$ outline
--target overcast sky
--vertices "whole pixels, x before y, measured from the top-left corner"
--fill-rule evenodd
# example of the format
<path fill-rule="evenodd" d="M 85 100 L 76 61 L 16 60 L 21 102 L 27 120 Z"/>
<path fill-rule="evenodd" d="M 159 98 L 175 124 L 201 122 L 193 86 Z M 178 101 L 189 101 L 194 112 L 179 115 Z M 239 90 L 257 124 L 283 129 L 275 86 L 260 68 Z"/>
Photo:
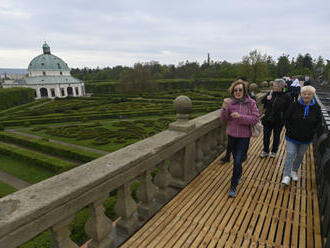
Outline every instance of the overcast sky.
<path fill-rule="evenodd" d="M 275 59 L 284 53 L 296 58 L 297 54 L 310 53 L 314 59 L 320 55 L 326 59 L 330 59 L 330 0 L 324 0 L 257 0 L 188 0 L 161 0 L 117 0 L 73 0 L 0 0 L 0 68 L 27 68 L 31 59 L 42 53 L 42 43 L 47 40 L 53 54 L 60 57 L 71 67 L 100 67 L 120 65 L 132 65 L 137 62 L 157 61 L 162 64 L 177 64 L 181 61 L 195 61 L 202 63 L 210 52 L 211 60 L 220 61 L 238 62 L 251 51 L 256 49 L 271 56 Z"/>

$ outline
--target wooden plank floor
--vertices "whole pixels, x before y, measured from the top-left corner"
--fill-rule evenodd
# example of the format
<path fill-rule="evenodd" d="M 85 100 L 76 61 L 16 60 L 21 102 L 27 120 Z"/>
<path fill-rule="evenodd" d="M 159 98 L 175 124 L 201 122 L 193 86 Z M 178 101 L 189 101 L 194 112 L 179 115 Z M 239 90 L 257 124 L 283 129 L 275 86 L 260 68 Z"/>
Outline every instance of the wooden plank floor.
<path fill-rule="evenodd" d="M 128 240 L 121 247 L 215 247 L 301 247 L 316 248 L 321 247 L 321 237 L 318 201 L 316 188 L 314 162 L 312 144 L 309 148 L 299 172 L 299 181 L 292 183 L 290 187 L 285 187 L 281 184 L 285 155 L 285 141 L 282 133 L 282 141 L 276 158 L 258 158 L 262 148 L 262 137 L 252 138 L 248 154 L 248 160 L 243 163 L 243 181 L 238 187 L 238 196 L 233 199 L 228 197 L 232 168 L 232 163 L 220 164 L 220 157 L 209 166 Z"/>

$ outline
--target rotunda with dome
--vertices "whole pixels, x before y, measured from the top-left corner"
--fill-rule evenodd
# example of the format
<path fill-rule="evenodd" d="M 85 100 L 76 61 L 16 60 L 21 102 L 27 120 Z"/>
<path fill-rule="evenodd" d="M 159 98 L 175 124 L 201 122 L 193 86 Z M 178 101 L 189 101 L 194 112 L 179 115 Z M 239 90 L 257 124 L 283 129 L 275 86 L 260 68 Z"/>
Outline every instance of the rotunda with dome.
<path fill-rule="evenodd" d="M 36 99 L 43 98 L 53 98 L 57 97 L 61 98 L 69 96 L 85 96 L 84 82 L 80 80 L 71 76 L 70 69 L 66 63 L 60 58 L 52 54 L 51 53 L 50 48 L 47 43 L 44 43 L 42 47 L 44 53 L 34 58 L 33 58 L 28 67 L 28 75 L 22 79 L 16 80 L 11 83 L 4 83 L 3 86 L 5 88 L 16 87 L 24 87 L 33 88 L 35 91 L 35 95 Z"/>

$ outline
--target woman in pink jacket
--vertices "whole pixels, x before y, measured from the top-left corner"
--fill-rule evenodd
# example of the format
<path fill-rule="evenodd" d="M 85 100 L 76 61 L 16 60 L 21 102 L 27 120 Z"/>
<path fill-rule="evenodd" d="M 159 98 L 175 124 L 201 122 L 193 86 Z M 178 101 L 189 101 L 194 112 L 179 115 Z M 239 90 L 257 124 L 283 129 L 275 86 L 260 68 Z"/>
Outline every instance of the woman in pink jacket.
<path fill-rule="evenodd" d="M 220 114 L 221 120 L 227 124 L 227 128 L 226 132 L 228 136 L 228 143 L 232 150 L 234 160 L 233 175 L 232 175 L 230 191 L 229 196 L 234 198 L 237 194 L 237 185 L 240 183 L 242 174 L 242 159 L 248 148 L 251 134 L 250 129 L 250 125 L 253 125 L 257 123 L 259 119 L 259 112 L 255 101 L 249 97 L 246 83 L 242 80 L 234 81 L 229 89 L 231 96 L 231 98 L 224 99 Z"/>

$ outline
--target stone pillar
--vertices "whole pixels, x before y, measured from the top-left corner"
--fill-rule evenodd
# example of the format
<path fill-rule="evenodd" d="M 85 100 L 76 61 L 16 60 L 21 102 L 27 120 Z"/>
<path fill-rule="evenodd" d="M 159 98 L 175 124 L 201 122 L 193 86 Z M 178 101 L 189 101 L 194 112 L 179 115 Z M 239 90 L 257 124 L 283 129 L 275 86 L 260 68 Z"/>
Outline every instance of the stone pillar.
<path fill-rule="evenodd" d="M 193 178 L 192 174 L 195 162 L 194 159 L 195 144 L 193 142 L 186 146 L 184 150 L 180 151 L 171 158 L 170 165 L 170 171 L 173 178 L 171 185 L 178 187 L 183 187 Z M 188 133 L 192 132 L 195 128 L 195 124 L 193 121 L 189 121 L 189 117 L 192 109 L 192 103 L 190 99 L 186 96 L 181 95 L 177 97 L 174 101 L 174 105 L 177 115 L 177 121 L 169 125 L 169 130 L 183 132 Z"/>
<path fill-rule="evenodd" d="M 139 219 L 144 220 L 145 220 L 152 216 L 156 211 L 156 205 L 155 198 L 156 188 L 154 184 L 152 183 L 151 172 L 150 170 L 147 170 L 139 177 L 140 185 L 137 190 L 136 194 L 138 199 L 140 202 L 138 208 L 138 213 Z"/>
<path fill-rule="evenodd" d="M 61 93 L 60 88 L 58 85 L 56 88 L 55 86 L 55 97 L 61 97 Z"/>
<path fill-rule="evenodd" d="M 164 161 L 160 163 L 158 168 L 159 168 L 158 172 L 154 179 L 156 186 L 157 184 L 158 190 L 156 196 L 157 200 L 161 203 L 165 203 L 167 202 L 174 196 L 175 192 L 174 190 L 169 187 L 170 179 L 171 181 L 171 176 L 168 170 L 168 166 L 166 162 L 167 161 Z"/>
<path fill-rule="evenodd" d="M 87 234 L 92 240 L 88 245 L 88 248 L 103 248 L 113 247 L 113 240 L 109 236 L 111 232 L 112 228 L 112 221 L 105 216 L 104 212 L 104 208 L 103 203 L 107 198 L 107 194 L 105 197 L 99 200 L 94 202 L 89 205 L 89 218 L 85 226 L 85 230 Z"/>
<path fill-rule="evenodd" d="M 36 88 L 37 99 L 40 99 L 41 98 L 40 89 L 41 88 Z"/>
<path fill-rule="evenodd" d="M 72 86 L 73 92 L 73 97 L 77 96 L 76 95 L 76 87 L 74 86 Z"/>
<path fill-rule="evenodd" d="M 130 183 L 126 183 L 120 187 L 119 190 L 118 195 L 119 197 L 115 206 L 115 211 L 117 215 L 121 217 L 119 221 L 117 222 L 116 226 L 117 232 L 126 236 L 133 233 L 137 228 L 137 219 L 134 215 L 137 209 L 137 205 L 133 198 L 131 196 Z"/>
<path fill-rule="evenodd" d="M 69 227 L 72 222 L 74 218 L 74 216 L 73 216 L 68 219 L 60 222 L 51 227 L 51 237 L 53 242 L 51 247 L 54 248 L 79 248 L 79 246 L 74 243 L 70 238 L 70 234 Z"/>

